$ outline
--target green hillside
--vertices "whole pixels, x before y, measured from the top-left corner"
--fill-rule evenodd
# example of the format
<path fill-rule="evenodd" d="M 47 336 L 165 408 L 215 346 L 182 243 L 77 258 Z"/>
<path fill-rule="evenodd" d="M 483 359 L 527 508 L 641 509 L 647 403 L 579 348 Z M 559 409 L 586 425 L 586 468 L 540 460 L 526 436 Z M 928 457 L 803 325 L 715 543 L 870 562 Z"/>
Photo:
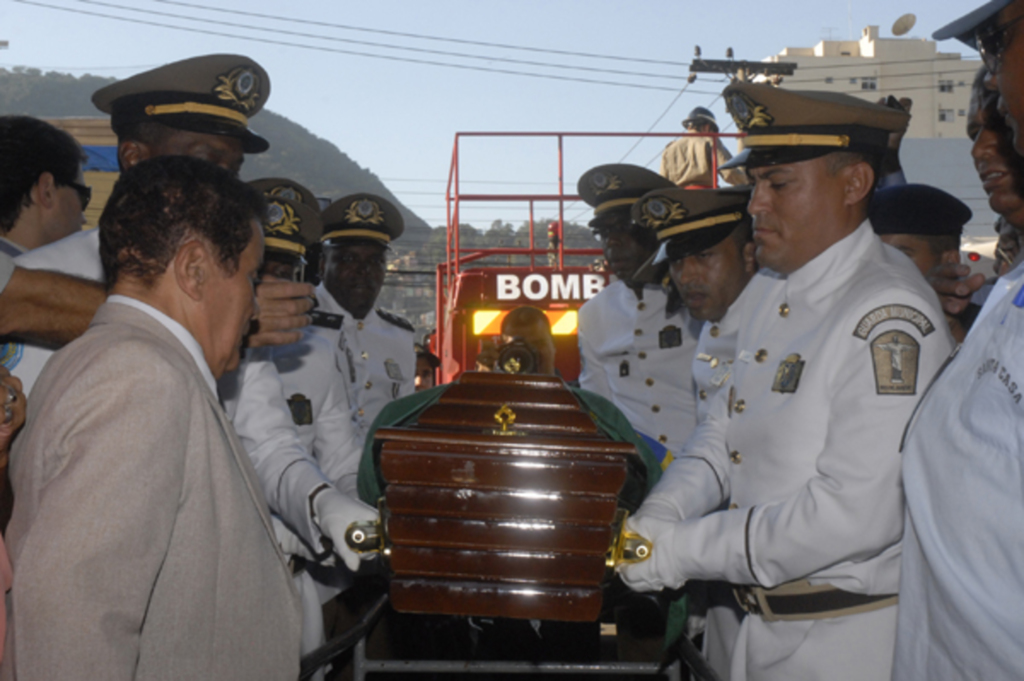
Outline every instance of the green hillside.
<path fill-rule="evenodd" d="M 356 191 L 366 191 L 381 195 L 399 206 L 406 221 L 406 233 L 418 235 L 417 241 L 425 241 L 430 235 L 428 224 L 403 206 L 375 175 L 361 167 L 333 144 L 312 134 L 303 127 L 266 109 L 253 119 L 253 128 L 271 142 L 269 152 L 248 156 L 242 171 L 243 180 L 271 176 L 289 177 L 307 186 L 319 196 L 335 199 Z M 11 70 L 0 69 L 0 114 L 26 114 L 45 118 L 101 115 L 90 102 L 94 91 L 114 81 L 110 78 L 88 75 L 77 77 L 68 74 L 53 72 L 44 73 L 37 69 L 15 68 Z"/>

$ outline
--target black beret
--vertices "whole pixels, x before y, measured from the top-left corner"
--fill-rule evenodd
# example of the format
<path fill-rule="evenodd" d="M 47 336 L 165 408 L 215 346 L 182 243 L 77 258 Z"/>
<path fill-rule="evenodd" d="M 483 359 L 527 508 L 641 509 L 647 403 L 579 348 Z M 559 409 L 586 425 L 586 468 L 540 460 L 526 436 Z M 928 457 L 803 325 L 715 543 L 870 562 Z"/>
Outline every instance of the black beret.
<path fill-rule="evenodd" d="M 917 184 L 907 184 L 884 188 L 876 191 L 869 208 L 869 218 L 876 233 L 880 235 L 893 234 L 903 234 L 923 236 L 958 236 L 962 234 L 964 225 L 971 220 L 973 214 L 969 207 L 952 195 L 935 187 Z"/>

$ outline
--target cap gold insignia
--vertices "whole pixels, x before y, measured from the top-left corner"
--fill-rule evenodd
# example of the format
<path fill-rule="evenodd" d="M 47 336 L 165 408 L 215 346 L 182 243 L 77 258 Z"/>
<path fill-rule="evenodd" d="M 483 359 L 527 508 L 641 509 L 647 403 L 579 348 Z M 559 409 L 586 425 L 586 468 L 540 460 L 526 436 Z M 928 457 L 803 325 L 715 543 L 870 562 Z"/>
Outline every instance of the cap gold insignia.
<path fill-rule="evenodd" d="M 667 224 L 676 222 L 685 218 L 688 212 L 680 203 L 665 199 L 655 198 L 645 202 L 641 209 L 641 224 L 654 229 L 658 229 Z"/>
<path fill-rule="evenodd" d="M 595 191 L 595 195 L 599 196 L 604 193 L 610 191 L 620 188 L 623 185 L 621 179 L 615 175 L 607 175 L 602 172 L 597 172 L 591 178 L 590 182 Z"/>
<path fill-rule="evenodd" d="M 768 127 L 774 122 L 774 118 L 767 112 L 767 107 L 756 103 L 747 94 L 740 92 L 733 92 L 727 100 L 727 108 L 732 116 L 738 128 L 745 131 L 757 127 Z"/>
<path fill-rule="evenodd" d="M 345 216 L 347 221 L 351 223 L 368 223 L 376 225 L 384 222 L 384 217 L 379 206 L 376 202 L 366 199 L 362 199 L 353 202 L 347 210 Z"/>
<path fill-rule="evenodd" d="M 247 67 L 238 67 L 226 74 L 218 76 L 218 84 L 213 90 L 221 100 L 229 101 L 247 111 L 253 109 L 259 96 L 259 76 Z"/>
<path fill-rule="evenodd" d="M 276 202 L 271 202 L 268 208 L 268 223 L 266 231 L 272 234 L 281 234 L 290 235 L 298 233 L 300 229 L 299 225 L 301 221 L 295 214 L 293 208 L 285 204 L 281 204 Z"/>

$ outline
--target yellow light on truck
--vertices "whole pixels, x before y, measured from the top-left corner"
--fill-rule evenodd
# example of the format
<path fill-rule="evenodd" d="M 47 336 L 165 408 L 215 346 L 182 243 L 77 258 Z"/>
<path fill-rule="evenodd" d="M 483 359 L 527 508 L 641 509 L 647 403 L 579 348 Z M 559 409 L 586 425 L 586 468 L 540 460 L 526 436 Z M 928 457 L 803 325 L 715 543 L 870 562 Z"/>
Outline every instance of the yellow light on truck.
<path fill-rule="evenodd" d="M 478 310 L 473 313 L 473 334 L 477 336 L 486 335 L 499 335 L 501 331 L 501 323 L 510 310 Z M 544 312 L 552 326 L 552 334 L 556 336 L 573 335 L 577 334 L 578 320 L 578 314 L 576 310 L 548 310 Z"/>

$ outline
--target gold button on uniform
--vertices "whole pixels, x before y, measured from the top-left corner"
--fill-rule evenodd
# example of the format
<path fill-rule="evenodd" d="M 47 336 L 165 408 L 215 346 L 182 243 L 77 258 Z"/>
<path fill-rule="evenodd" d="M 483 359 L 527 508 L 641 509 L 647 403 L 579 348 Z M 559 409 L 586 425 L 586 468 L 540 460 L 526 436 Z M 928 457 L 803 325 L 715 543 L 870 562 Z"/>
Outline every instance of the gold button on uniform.
<path fill-rule="evenodd" d="M 719 327 L 716 326 L 718 325 L 713 325 L 710 329 L 709 333 L 711 337 L 716 338 L 718 337 L 720 332 Z"/>
<path fill-rule="evenodd" d="M 641 336 L 643 332 L 642 329 L 636 329 L 635 332 L 635 336 Z"/>
<path fill-rule="evenodd" d="M 371 389 L 372 387 L 372 383 L 371 381 L 367 381 L 365 384 L 365 388 L 367 389 Z"/>
<path fill-rule="evenodd" d="M 742 455 L 737 451 L 732 451 L 730 454 L 730 461 L 734 464 L 740 464 L 742 461 Z"/>
<path fill-rule="evenodd" d="M 357 415 L 361 417 L 364 416 L 364 411 L 363 409 L 359 409 L 357 413 Z"/>
<path fill-rule="evenodd" d="M 645 382 L 647 386 L 653 386 L 654 384 L 654 379 L 651 378 L 647 378 Z"/>
<path fill-rule="evenodd" d="M 646 306 L 647 305 L 643 302 L 639 302 L 637 308 L 637 309 L 642 311 L 645 310 Z"/>
<path fill-rule="evenodd" d="M 640 359 L 646 359 L 647 357 L 647 353 L 642 351 L 638 353 L 639 360 Z"/>
<path fill-rule="evenodd" d="M 365 351 L 364 350 L 361 354 L 361 358 L 366 361 L 369 357 L 369 353 Z"/>
<path fill-rule="evenodd" d="M 360 320 L 357 324 L 357 329 L 359 330 L 363 330 L 364 326 L 364 323 L 361 321 Z"/>
<path fill-rule="evenodd" d="M 745 409 L 745 401 L 741 399 L 735 402 L 734 407 L 734 411 L 737 413 L 742 413 Z"/>
<path fill-rule="evenodd" d="M 731 503 L 729 506 L 729 510 L 735 510 L 739 508 L 738 504 L 734 503 Z"/>
<path fill-rule="evenodd" d="M 661 408 L 660 407 L 659 405 L 653 405 L 652 408 L 652 412 L 657 413 L 659 413 Z"/>
<path fill-rule="evenodd" d="M 762 363 L 768 358 L 768 353 L 766 349 L 759 349 L 755 355 L 755 359 L 757 363 Z"/>
<path fill-rule="evenodd" d="M 786 303 L 782 303 L 779 308 L 779 313 L 782 318 L 788 317 L 790 310 L 790 306 Z"/>
<path fill-rule="evenodd" d="M 702 401 L 707 399 L 707 395 L 706 391 L 702 389 L 702 390 L 699 391 L 699 397 Z"/>
<path fill-rule="evenodd" d="M 658 439 L 659 443 L 663 444 L 667 443 L 668 439 L 666 435 L 659 435 Z"/>

